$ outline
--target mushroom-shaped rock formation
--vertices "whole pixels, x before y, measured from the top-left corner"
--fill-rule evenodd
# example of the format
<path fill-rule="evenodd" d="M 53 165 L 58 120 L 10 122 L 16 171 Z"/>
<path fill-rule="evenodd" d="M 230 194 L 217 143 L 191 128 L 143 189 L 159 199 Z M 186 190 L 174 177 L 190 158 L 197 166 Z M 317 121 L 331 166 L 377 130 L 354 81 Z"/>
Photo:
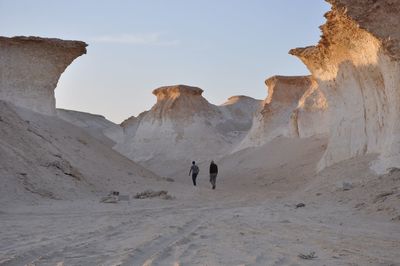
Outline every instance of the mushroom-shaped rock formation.
<path fill-rule="evenodd" d="M 157 102 L 150 111 L 149 118 L 161 121 L 168 119 L 176 120 L 177 119 L 183 122 L 183 120 L 191 119 L 195 115 L 212 115 L 213 112 L 217 112 L 215 109 L 207 100 L 202 97 L 203 90 L 197 87 L 193 87 L 185 85 L 176 85 L 172 86 L 165 86 L 154 90 L 153 93 L 157 98 Z"/>
<path fill-rule="evenodd" d="M 254 112 L 260 105 L 260 101 L 247 97 L 240 97 L 228 104 L 217 106 L 210 103 L 202 96 L 203 89 L 182 85 L 175 85 L 158 88 L 152 92 L 157 98 L 156 104 L 148 111 L 141 114 L 136 118 L 127 120 L 123 125 L 125 134 L 124 141 L 116 145 L 115 149 L 132 159 L 140 162 L 154 171 L 164 175 L 169 175 L 178 169 L 185 166 L 187 162 L 207 160 L 211 158 L 215 159 L 230 152 L 234 143 L 238 142 L 250 128 Z"/>
<path fill-rule="evenodd" d="M 54 89 L 56 88 L 60 76 L 66 68 L 73 60 L 81 55 L 86 53 L 86 43 L 78 41 L 67 41 L 56 39 L 33 37 L 0 37 L 0 100 L 8 101 L 18 106 L 26 108 L 43 114 L 52 115 L 56 114 L 55 105 Z"/>
<path fill-rule="evenodd" d="M 330 138 L 326 152 L 319 165 L 320 169 L 338 162 L 352 157 L 369 153 L 378 153 L 380 159 L 374 165 L 374 169 L 378 172 L 384 172 L 391 167 L 400 167 L 400 101 L 400 26 L 400 2 L 391 0 L 330 0 L 332 7 L 331 11 L 326 14 L 327 21 L 322 27 L 322 36 L 317 46 L 293 49 L 290 53 L 300 58 L 307 66 L 318 83 L 318 86 L 327 98 L 329 115 Z"/>
<path fill-rule="evenodd" d="M 175 85 L 171 86 L 164 86 L 153 90 L 153 95 L 157 96 L 157 100 L 160 101 L 164 99 L 178 98 L 179 96 L 186 95 L 190 95 L 197 96 L 195 95 L 201 96 L 203 92 L 203 90 L 197 87 L 190 86 L 184 85 Z"/>

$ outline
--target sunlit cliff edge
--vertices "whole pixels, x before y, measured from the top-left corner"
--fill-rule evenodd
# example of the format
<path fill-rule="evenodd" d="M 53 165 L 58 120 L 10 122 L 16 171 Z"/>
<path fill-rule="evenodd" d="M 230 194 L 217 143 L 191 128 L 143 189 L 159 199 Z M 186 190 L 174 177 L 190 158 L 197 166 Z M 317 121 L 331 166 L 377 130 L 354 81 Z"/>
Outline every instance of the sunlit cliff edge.
<path fill-rule="evenodd" d="M 330 136 L 327 149 L 319 165 L 320 169 L 346 159 L 359 155 L 375 153 L 379 154 L 379 160 L 372 165 L 377 172 L 384 172 L 391 167 L 400 167 L 400 134 L 399 113 L 400 101 L 399 97 L 400 85 L 400 45 L 399 41 L 400 35 L 400 2 L 388 0 L 382 1 L 339 0 L 329 1 L 332 5 L 332 10 L 325 15 L 327 22 L 321 27 L 322 35 L 320 42 L 315 46 L 294 49 L 289 52 L 300 58 L 307 66 L 321 91 L 325 94 L 329 107 L 329 128 Z"/>

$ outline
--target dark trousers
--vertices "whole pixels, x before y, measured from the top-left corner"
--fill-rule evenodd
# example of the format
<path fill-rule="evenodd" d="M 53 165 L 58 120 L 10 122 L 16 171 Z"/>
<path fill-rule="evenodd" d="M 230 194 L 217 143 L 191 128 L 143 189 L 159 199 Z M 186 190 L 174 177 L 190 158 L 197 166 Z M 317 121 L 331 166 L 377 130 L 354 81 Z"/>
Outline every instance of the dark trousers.
<path fill-rule="evenodd" d="M 216 185 L 216 181 L 217 173 L 210 173 L 210 183 L 212 184 L 212 188 L 215 189 Z"/>
<path fill-rule="evenodd" d="M 198 174 L 196 173 L 192 173 L 192 177 L 193 185 L 196 186 L 196 179 Z"/>

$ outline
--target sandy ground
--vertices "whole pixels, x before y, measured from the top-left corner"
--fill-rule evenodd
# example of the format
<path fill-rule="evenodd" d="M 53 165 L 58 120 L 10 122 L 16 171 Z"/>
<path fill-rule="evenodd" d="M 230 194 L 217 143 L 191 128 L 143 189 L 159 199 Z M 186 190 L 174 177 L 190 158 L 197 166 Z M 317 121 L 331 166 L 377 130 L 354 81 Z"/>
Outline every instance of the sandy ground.
<path fill-rule="evenodd" d="M 48 206 L 24 207 L 0 213 L 1 220 L 0 247 L 1 265 L 400 265 L 399 251 L 400 243 L 400 224 L 382 219 L 374 219 L 360 213 L 355 213 L 347 207 L 326 203 L 312 203 L 303 208 L 294 208 L 295 201 L 273 199 L 257 202 L 243 199 L 239 200 L 223 191 L 218 190 L 211 193 L 208 188 L 198 188 L 191 191 L 196 199 L 190 202 L 181 202 L 178 198 L 174 200 L 149 199 L 105 205 L 96 201 L 54 202 Z M 314 251 L 317 258 L 310 260 L 304 260 L 298 257 L 299 253 L 308 254 Z"/>
<path fill-rule="evenodd" d="M 13 205 L 2 206 L 0 210 L 0 265 L 211 265 L 400 265 L 400 224 L 399 220 L 400 182 L 400 172 L 396 170 L 386 176 L 376 176 L 368 170 L 368 164 L 373 160 L 373 156 L 347 161 L 316 174 L 313 169 L 325 146 L 323 137 L 304 141 L 279 139 L 260 149 L 232 155 L 219 162 L 220 172 L 216 190 L 211 190 L 206 175 L 206 166 L 202 166 L 197 187 L 193 187 L 186 172 L 175 176 L 175 182 L 159 182 L 153 190 L 166 189 L 176 199 L 164 200 L 159 198 L 145 199 L 133 199 L 115 204 L 99 203 L 99 199 L 93 196 L 75 201 L 49 200 L 37 204 Z M 351 182 L 352 188 L 345 192 L 341 187 L 342 181 Z M 308 260 L 298 257 L 301 253 L 307 255 L 315 251 L 315 258 Z M 295 208 L 301 201 L 306 207 Z M 270 156 L 272 148 L 276 151 Z"/>

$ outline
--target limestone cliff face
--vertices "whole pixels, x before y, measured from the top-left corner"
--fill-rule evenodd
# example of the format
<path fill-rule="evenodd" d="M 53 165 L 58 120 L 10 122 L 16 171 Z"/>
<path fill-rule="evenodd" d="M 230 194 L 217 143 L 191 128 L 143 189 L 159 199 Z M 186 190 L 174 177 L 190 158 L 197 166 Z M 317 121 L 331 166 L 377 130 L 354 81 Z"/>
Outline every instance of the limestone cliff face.
<path fill-rule="evenodd" d="M 264 100 L 262 108 L 258 115 L 255 118 L 251 129 L 246 137 L 235 150 L 236 151 L 247 147 L 263 145 L 274 138 L 279 136 L 292 137 L 306 137 L 326 132 L 326 125 L 324 129 L 325 117 L 325 99 L 322 93 L 319 91 L 315 81 L 309 76 L 273 76 L 265 81 L 268 88 L 268 97 Z M 319 126 L 312 123 L 321 118 Z"/>
<path fill-rule="evenodd" d="M 201 161 L 215 159 L 229 152 L 232 148 L 233 144 L 241 139 L 251 126 L 254 110 L 258 109 L 261 101 L 246 97 L 234 97 L 222 106 L 212 105 L 202 95 L 203 89 L 184 85 L 177 85 L 158 88 L 152 92 L 157 98 L 156 104 L 148 111 L 140 114 L 137 118 L 133 117 L 128 119 L 121 124 L 124 130 L 124 140 L 116 145 L 115 149 L 130 158 L 141 163 L 154 171 L 163 175 L 169 175 L 181 167 L 186 167 L 192 160 Z"/>
<path fill-rule="evenodd" d="M 327 96 L 329 115 L 330 140 L 325 154 L 319 165 L 321 168 L 352 157 L 368 153 L 380 153 L 380 159 L 373 167 L 379 172 L 383 172 L 390 167 L 400 167 L 400 63 L 400 1 L 384 0 L 379 1 L 371 0 L 330 0 L 333 9 L 326 14 L 327 22 L 321 27 L 323 35 L 318 45 L 310 47 L 293 49 L 290 53 L 300 58 L 307 66 L 316 80 L 320 89 Z"/>
<path fill-rule="evenodd" d="M 69 64 L 76 58 L 86 53 L 86 43 L 78 41 L 65 41 L 57 39 L 53 39 L 34 37 L 0 37 L 0 99 L 31 110 L 45 114 L 52 115 L 56 114 L 55 103 L 54 90 L 61 75 Z"/>

